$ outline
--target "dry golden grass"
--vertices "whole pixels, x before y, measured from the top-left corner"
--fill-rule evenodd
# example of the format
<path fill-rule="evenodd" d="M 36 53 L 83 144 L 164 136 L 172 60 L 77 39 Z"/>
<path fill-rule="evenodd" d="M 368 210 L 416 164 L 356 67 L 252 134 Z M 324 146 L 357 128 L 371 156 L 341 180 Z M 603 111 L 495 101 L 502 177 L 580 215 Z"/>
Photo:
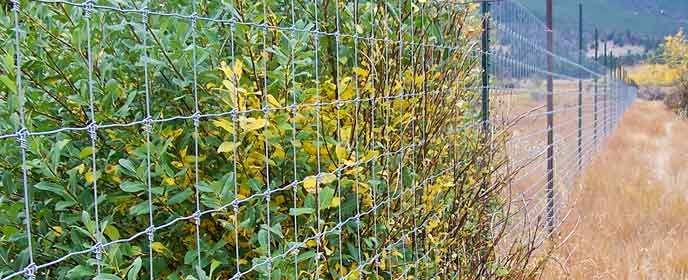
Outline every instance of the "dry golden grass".
<path fill-rule="evenodd" d="M 638 101 L 625 115 L 619 127 L 587 170 L 576 190 L 576 208 L 580 217 L 577 221 L 575 232 L 556 255 L 556 259 L 543 275 L 543 279 L 688 279 L 688 148 L 688 122 L 678 119 L 659 102 Z M 573 229 L 576 218 L 569 225 Z"/>

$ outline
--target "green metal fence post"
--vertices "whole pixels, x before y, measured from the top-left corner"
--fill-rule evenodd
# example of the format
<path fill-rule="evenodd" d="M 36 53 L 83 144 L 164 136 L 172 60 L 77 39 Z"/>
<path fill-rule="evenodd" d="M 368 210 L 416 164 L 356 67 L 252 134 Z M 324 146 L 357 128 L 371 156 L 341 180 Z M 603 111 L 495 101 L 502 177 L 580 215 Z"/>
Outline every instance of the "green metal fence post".
<path fill-rule="evenodd" d="M 548 181 L 547 190 L 547 228 L 550 233 L 554 231 L 555 225 L 554 189 L 554 130 L 553 132 L 554 112 L 553 100 L 554 88 L 553 82 L 554 60 L 553 53 L 554 51 L 552 0 L 546 0 L 546 11 L 547 17 L 546 21 L 547 45 L 548 52 L 547 57 L 547 127 L 547 177 Z"/>
<path fill-rule="evenodd" d="M 583 159 L 582 151 L 583 123 L 583 93 L 583 69 L 579 67 L 578 88 L 579 92 L 578 93 L 578 137 L 577 141 L 578 147 L 577 151 L 578 157 L 578 167 L 580 171 L 582 169 Z M 583 60 L 583 7 L 582 3 L 579 3 L 579 46 L 578 63 L 582 68 Z"/>
<path fill-rule="evenodd" d="M 594 108 L 593 119 L 593 142 L 595 146 L 597 146 L 598 138 L 597 132 L 598 126 L 598 102 L 597 104 L 598 98 L 598 78 L 596 75 L 594 78 L 594 87 L 593 104 Z M 594 59 L 597 64 L 598 60 L 598 53 L 599 45 L 598 30 L 596 27 L 594 33 L 594 38 L 595 42 L 594 45 Z"/>

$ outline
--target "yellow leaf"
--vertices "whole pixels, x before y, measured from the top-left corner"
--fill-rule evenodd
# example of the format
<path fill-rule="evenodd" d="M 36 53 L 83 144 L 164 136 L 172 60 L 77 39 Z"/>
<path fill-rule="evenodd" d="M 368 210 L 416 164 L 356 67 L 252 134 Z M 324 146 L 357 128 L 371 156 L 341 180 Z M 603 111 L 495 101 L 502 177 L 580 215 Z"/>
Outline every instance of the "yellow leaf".
<path fill-rule="evenodd" d="M 362 173 L 364 170 L 364 168 L 359 166 L 360 167 L 354 168 L 349 168 L 343 172 L 345 173 L 343 174 L 349 175 L 353 175 Z M 355 162 L 344 162 L 349 166 L 351 166 L 355 164 Z"/>
<path fill-rule="evenodd" d="M 220 153 L 226 153 L 233 152 L 237 145 L 237 143 L 229 142 L 224 142 L 218 147 L 217 152 Z"/>
<path fill-rule="evenodd" d="M 264 127 L 267 123 L 268 122 L 264 119 L 248 118 L 241 118 L 240 121 L 240 127 L 245 130 L 247 131 L 251 131 L 259 129 Z"/>
<path fill-rule="evenodd" d="M 344 161 L 348 159 L 348 154 L 346 148 L 342 147 L 341 145 L 337 145 L 335 149 L 336 154 L 338 159 Z"/>
<path fill-rule="evenodd" d="M 344 87 L 344 89 L 341 93 L 340 91 L 340 100 L 349 100 L 353 98 L 355 94 L 354 89 L 351 85 Z"/>
<path fill-rule="evenodd" d="M 315 193 L 316 191 L 317 180 L 315 176 L 309 176 L 305 178 L 303 182 L 305 190 L 310 193 Z"/>
<path fill-rule="evenodd" d="M 230 69 L 225 61 L 222 61 L 220 64 L 220 69 L 224 74 L 227 77 L 231 77 L 232 75 L 232 70 Z"/>
<path fill-rule="evenodd" d="M 308 240 L 306 243 L 307 247 L 315 247 L 317 246 L 317 242 L 316 241 L 311 239 L 312 240 Z"/>
<path fill-rule="evenodd" d="M 330 207 L 331 208 L 337 208 L 340 204 L 340 197 L 334 197 L 331 202 Z"/>
<path fill-rule="evenodd" d="M 277 205 L 282 205 L 286 200 L 284 196 L 280 195 L 278 195 L 278 197 L 277 195 L 273 201 L 274 204 Z"/>
<path fill-rule="evenodd" d="M 321 176 L 320 182 L 323 184 L 328 184 L 336 180 L 337 178 L 335 174 L 329 173 L 322 173 Z"/>
<path fill-rule="evenodd" d="M 164 129 L 160 134 L 162 136 L 166 138 L 170 138 L 174 139 L 181 135 L 182 134 L 184 129 L 182 128 L 178 128 L 174 130 L 167 128 L 168 129 Z"/>
<path fill-rule="evenodd" d="M 356 32 L 360 34 L 363 33 L 364 33 L 364 32 L 363 28 L 359 25 L 357 23 L 356 28 Z"/>
<path fill-rule="evenodd" d="M 93 181 L 93 173 L 91 172 L 87 172 L 85 175 L 85 179 L 87 183 L 92 183 Z"/>
<path fill-rule="evenodd" d="M 117 169 L 117 166 L 112 164 L 111 165 L 107 165 L 105 169 L 106 174 L 110 174 L 114 173 Z"/>
<path fill-rule="evenodd" d="M 223 129 L 230 133 L 234 133 L 234 131 L 233 126 L 231 121 L 224 119 L 218 119 L 220 120 L 216 120 L 212 121 L 213 125 L 215 125 L 215 126 Z"/>
<path fill-rule="evenodd" d="M 341 130 L 341 141 L 343 142 L 347 142 L 349 141 L 351 137 L 351 133 L 352 127 L 350 126 L 346 127 L 343 127 L 339 130 Z"/>
<path fill-rule="evenodd" d="M 353 72 L 362 77 L 367 77 L 369 72 L 359 67 L 354 67 L 353 70 Z"/>
<path fill-rule="evenodd" d="M 307 192 L 311 193 L 315 193 L 317 188 L 317 177 L 315 176 L 309 176 L 304 179 L 303 183 L 305 188 Z M 320 183 L 323 184 L 327 184 L 332 182 L 336 180 L 337 176 L 331 173 L 321 173 L 320 178 Z"/>
<path fill-rule="evenodd" d="M 243 185 L 239 187 L 239 196 L 237 196 L 241 199 L 248 197 L 251 193 L 251 192 L 248 186 Z"/>
<path fill-rule="evenodd" d="M 302 144 L 303 148 L 308 154 L 312 155 L 316 155 L 317 153 L 317 151 L 315 147 L 312 143 L 308 142 L 306 142 Z"/>
<path fill-rule="evenodd" d="M 224 61 L 220 63 L 220 69 L 224 74 L 228 78 L 232 79 L 236 78 L 234 76 L 235 74 L 237 80 L 241 78 L 243 71 L 243 64 L 240 60 L 236 60 L 231 68 Z"/>
<path fill-rule="evenodd" d="M 222 82 L 225 87 L 230 90 L 233 90 L 235 87 L 233 83 L 231 81 L 227 80 L 223 80 Z"/>
<path fill-rule="evenodd" d="M 175 181 L 174 178 L 168 177 L 164 179 L 163 180 L 163 184 L 170 186 L 175 185 Z"/>
<path fill-rule="evenodd" d="M 59 237 L 61 236 L 63 232 L 63 228 L 60 226 L 53 226 L 52 229 L 54 232 L 55 236 Z"/>
<path fill-rule="evenodd" d="M 83 174 L 83 173 L 85 170 L 85 164 L 81 163 L 83 164 L 80 164 L 80 165 L 76 167 L 77 171 L 81 174 Z"/>
<path fill-rule="evenodd" d="M 166 249 L 165 245 L 160 242 L 153 242 L 151 245 L 152 249 L 156 252 L 160 253 L 164 252 L 167 248 Z"/>
<path fill-rule="evenodd" d="M 273 95 L 269 94 L 267 96 L 267 101 L 270 106 L 270 107 L 274 108 L 278 108 L 282 106 L 281 105 L 279 102 Z"/>
<path fill-rule="evenodd" d="M 379 156 L 379 151 L 374 150 L 370 151 L 370 149 L 366 154 L 361 160 L 362 161 L 368 161 Z"/>
<path fill-rule="evenodd" d="M 179 154 L 182 159 L 186 157 L 187 151 L 187 147 L 185 147 L 179 151 Z"/>
<path fill-rule="evenodd" d="M 233 70 L 236 75 L 237 80 L 242 78 L 241 77 L 243 72 L 243 62 L 240 60 L 236 60 L 233 67 Z"/>
<path fill-rule="evenodd" d="M 272 156 L 276 157 L 278 159 L 284 159 L 286 155 L 284 150 L 281 145 L 277 144 L 274 147 L 273 151 L 272 149 Z"/>
<path fill-rule="evenodd" d="M 336 264 L 337 269 L 338 268 L 340 275 L 347 275 L 348 273 L 348 269 L 344 266 L 339 266 L 339 264 Z"/>
<path fill-rule="evenodd" d="M 358 264 L 354 262 L 350 265 L 349 269 L 350 271 L 347 280 L 350 280 L 359 279 L 359 271 Z"/>
<path fill-rule="evenodd" d="M 182 168 L 183 167 L 183 163 L 182 163 L 178 161 L 172 161 L 171 163 L 174 167 L 178 168 Z"/>

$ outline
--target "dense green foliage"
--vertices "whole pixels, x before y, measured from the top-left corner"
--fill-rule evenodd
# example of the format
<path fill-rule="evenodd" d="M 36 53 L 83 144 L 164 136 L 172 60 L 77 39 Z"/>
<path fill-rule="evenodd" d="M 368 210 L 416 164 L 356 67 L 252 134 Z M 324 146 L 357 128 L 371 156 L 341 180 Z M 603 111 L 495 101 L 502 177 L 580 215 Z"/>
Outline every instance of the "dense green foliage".
<path fill-rule="evenodd" d="M 30 252 L 38 266 L 73 252 L 82 252 L 36 272 L 39 279 L 82 279 L 96 276 L 96 254 L 88 252 L 95 244 L 136 237 L 103 248 L 100 279 L 142 279 L 151 273 L 148 262 L 151 257 L 155 279 L 229 279 L 240 269 L 246 278 L 300 279 L 366 275 L 370 279 L 389 279 L 409 274 L 422 278 L 464 275 L 507 275 L 510 271 L 492 262 L 494 243 L 488 241 L 490 230 L 485 213 L 495 205 L 499 185 L 480 191 L 486 168 L 492 166 L 492 156 L 483 149 L 475 112 L 478 62 L 474 53 L 479 33 L 474 5 L 451 5 L 446 2 L 328 1 L 294 1 L 199 1 L 194 9 L 190 1 L 148 1 L 149 16 L 143 18 L 141 1 L 103 0 L 96 4 L 128 11 L 96 7 L 91 13 L 76 5 L 23 1 L 19 12 L 21 63 L 21 85 L 16 84 L 14 15 L 6 3 L 0 16 L 2 66 L 0 70 L 0 133 L 5 136 L 21 130 L 22 102 L 27 131 L 49 133 L 28 136 L 26 159 L 33 251 L 27 250 L 21 152 L 15 136 L 0 140 L 0 276 L 21 270 L 28 265 Z M 89 112 L 89 56 L 92 63 L 93 117 Z M 143 232 L 150 226 L 149 214 L 157 227 L 150 243 Z M 87 129 L 94 119 L 97 125 L 94 151 Z M 197 206 L 204 212 L 197 226 L 191 217 Z M 149 143 L 146 132 L 148 109 L 151 117 Z M 97 204 L 93 193 L 94 181 L 97 185 Z M 182 17 L 196 12 L 199 18 Z M 195 242 L 200 235 L 200 254 Z M 91 168 L 93 154 L 96 168 Z"/>

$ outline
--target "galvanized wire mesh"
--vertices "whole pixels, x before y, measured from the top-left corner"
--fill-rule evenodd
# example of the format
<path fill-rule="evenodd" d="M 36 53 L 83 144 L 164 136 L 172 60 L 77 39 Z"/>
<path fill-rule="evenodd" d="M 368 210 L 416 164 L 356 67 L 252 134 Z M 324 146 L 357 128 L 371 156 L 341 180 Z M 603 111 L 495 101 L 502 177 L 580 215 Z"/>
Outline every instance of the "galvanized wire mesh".
<path fill-rule="evenodd" d="M 565 239 L 575 228 L 577 220 L 573 211 L 575 200 L 571 197 L 577 178 L 618 123 L 623 113 L 636 97 L 637 89 L 610 75 L 610 70 L 604 65 L 601 49 L 598 58 L 587 55 L 594 42 L 583 42 L 583 49 L 579 49 L 579 41 L 560 36 L 555 25 L 554 30 L 554 53 L 547 50 L 547 25 L 517 1 L 507 0 L 491 4 L 493 26 L 495 30 L 492 45 L 490 70 L 493 76 L 493 85 L 490 91 L 492 122 L 499 124 L 518 123 L 509 127 L 510 137 L 507 141 L 507 150 L 512 163 L 508 168 L 520 171 L 507 192 L 511 202 L 508 216 L 512 217 L 507 234 L 522 237 L 523 232 L 528 232 L 528 240 L 536 247 L 553 235 Z M 554 149 L 554 162 L 553 177 L 548 179 L 547 150 L 551 145 Z M 554 85 L 552 93 L 547 91 L 546 83 L 549 75 L 553 77 Z M 546 95 L 553 95 L 553 110 L 547 109 Z M 547 69 L 547 55 L 553 55 L 553 71 Z M 546 121 L 548 115 L 554 115 L 554 123 L 550 128 Z M 551 131 L 554 135 L 553 143 L 548 143 L 547 134 Z M 585 26 L 585 31 L 592 32 L 591 27 Z M 561 32 L 573 35 L 577 32 Z M 547 186 L 554 186 L 550 192 Z M 574 2 L 571 8 L 577 8 Z"/>

